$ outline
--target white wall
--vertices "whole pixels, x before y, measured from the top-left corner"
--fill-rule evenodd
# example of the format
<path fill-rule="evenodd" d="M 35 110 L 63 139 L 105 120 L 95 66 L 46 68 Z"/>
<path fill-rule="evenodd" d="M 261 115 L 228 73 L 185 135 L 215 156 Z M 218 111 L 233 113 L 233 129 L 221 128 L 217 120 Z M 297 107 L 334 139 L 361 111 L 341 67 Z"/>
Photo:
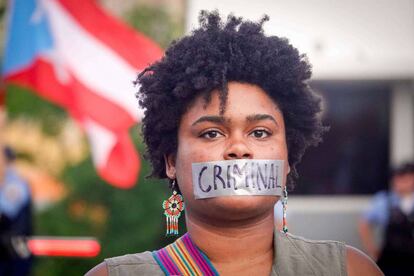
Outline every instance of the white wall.
<path fill-rule="evenodd" d="M 217 8 L 223 16 L 232 12 L 237 15 L 257 21 L 265 12 L 272 19 L 265 24 L 265 33 L 287 37 L 295 47 L 308 55 L 313 66 L 315 79 L 410 79 L 414 78 L 414 0 L 349 0 L 345 1 L 339 0 L 255 0 L 188 0 L 187 9 L 187 31 L 198 25 L 198 14 L 201 9 L 213 10 Z"/>
<path fill-rule="evenodd" d="M 403 83 L 397 83 L 394 87 L 391 99 L 392 100 L 391 104 L 390 133 L 391 134 L 390 141 L 391 146 L 390 150 L 391 156 L 391 164 L 394 166 L 398 166 L 405 162 L 414 160 L 414 82 L 405 82 Z"/>

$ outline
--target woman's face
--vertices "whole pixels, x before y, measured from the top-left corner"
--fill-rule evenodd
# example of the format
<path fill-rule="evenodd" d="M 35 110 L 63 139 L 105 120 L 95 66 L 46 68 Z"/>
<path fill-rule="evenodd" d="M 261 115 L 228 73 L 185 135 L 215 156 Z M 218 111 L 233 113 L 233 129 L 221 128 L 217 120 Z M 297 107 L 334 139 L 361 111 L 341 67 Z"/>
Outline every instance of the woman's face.
<path fill-rule="evenodd" d="M 219 114 L 220 103 L 217 91 L 213 91 L 210 103 L 206 104 L 202 96 L 198 97 L 194 103 L 182 117 L 178 132 L 178 148 L 175 156 L 167 156 L 166 161 L 167 176 L 172 179 L 176 178 L 180 189 L 184 197 L 186 205 L 186 215 L 203 220 L 229 220 L 252 219 L 267 215 L 273 211 L 273 206 L 279 198 L 274 196 L 240 196 L 220 197 L 205 199 L 195 199 L 193 194 L 192 171 L 192 163 L 238 159 L 276 159 L 285 161 L 284 182 L 289 169 L 287 161 L 288 156 L 285 133 L 285 128 L 283 116 L 276 103 L 258 86 L 244 83 L 230 82 L 228 86 L 228 97 L 224 115 Z"/>

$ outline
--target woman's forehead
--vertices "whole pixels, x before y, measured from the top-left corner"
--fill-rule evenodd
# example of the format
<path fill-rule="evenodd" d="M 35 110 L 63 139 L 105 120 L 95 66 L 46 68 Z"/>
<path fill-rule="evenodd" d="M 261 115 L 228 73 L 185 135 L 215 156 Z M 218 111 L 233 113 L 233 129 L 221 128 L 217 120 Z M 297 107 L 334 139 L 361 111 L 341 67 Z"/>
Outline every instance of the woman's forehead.
<path fill-rule="evenodd" d="M 278 106 L 270 96 L 262 89 L 259 86 L 251 84 L 235 82 L 229 82 L 227 96 L 225 99 L 224 108 L 221 113 L 221 102 L 223 99 L 217 89 L 210 92 L 210 97 L 207 98 L 205 94 L 198 96 L 189 107 L 183 117 L 217 116 L 221 116 L 229 120 L 232 118 L 243 117 L 243 119 L 249 119 L 255 116 L 262 116 L 267 114 L 274 117 L 283 117 Z"/>
<path fill-rule="evenodd" d="M 242 106 L 254 108 L 260 108 L 263 104 L 265 102 L 277 108 L 279 108 L 276 102 L 269 96 L 265 90 L 254 84 L 237 82 L 229 82 L 227 85 L 227 96 L 224 100 L 220 95 L 219 89 L 212 90 L 208 95 L 204 94 L 198 96 L 193 103 L 192 106 L 203 107 L 203 109 L 215 108 L 220 105 L 221 101 L 225 100 L 224 105 L 225 110 L 234 106 Z"/>

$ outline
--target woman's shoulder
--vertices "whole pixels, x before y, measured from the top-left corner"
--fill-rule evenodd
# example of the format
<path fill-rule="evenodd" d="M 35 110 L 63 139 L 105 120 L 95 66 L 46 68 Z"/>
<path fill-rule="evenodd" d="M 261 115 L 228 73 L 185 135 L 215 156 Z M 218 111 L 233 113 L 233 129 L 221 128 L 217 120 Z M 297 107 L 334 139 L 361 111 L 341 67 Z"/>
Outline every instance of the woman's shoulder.
<path fill-rule="evenodd" d="M 308 239 L 288 233 L 277 231 L 275 235 L 275 248 L 274 275 L 337 275 L 346 276 L 346 248 L 345 244 L 337 241 L 319 240 L 312 240 Z"/>
<path fill-rule="evenodd" d="M 377 276 L 384 275 L 378 267 L 371 258 L 370 258 L 365 254 L 359 250 L 350 246 L 346 246 L 347 258 L 347 270 L 349 276 L 358 275 L 368 275 Z"/>
<path fill-rule="evenodd" d="M 85 276 L 95 276 L 118 275 L 164 275 L 161 269 L 153 257 L 151 252 L 146 251 L 146 252 L 134 254 L 129 254 L 105 259 L 105 261 L 101 263 L 88 272 Z"/>
<path fill-rule="evenodd" d="M 349 246 L 342 242 L 329 240 L 313 240 L 290 234 L 279 233 L 277 236 L 281 247 L 283 246 L 282 252 L 289 253 L 284 256 L 286 262 L 285 267 L 289 267 L 289 263 L 296 264 L 294 269 L 304 271 L 317 271 L 324 275 L 347 275 L 351 276 L 356 275 L 383 275 L 375 263 L 366 255 L 354 247 Z M 299 256 L 302 261 L 291 259 Z"/>
<path fill-rule="evenodd" d="M 90 270 L 84 275 L 86 276 L 105 276 L 109 275 L 107 266 L 105 262 L 101 262 L 101 263 L 97 265 Z"/>

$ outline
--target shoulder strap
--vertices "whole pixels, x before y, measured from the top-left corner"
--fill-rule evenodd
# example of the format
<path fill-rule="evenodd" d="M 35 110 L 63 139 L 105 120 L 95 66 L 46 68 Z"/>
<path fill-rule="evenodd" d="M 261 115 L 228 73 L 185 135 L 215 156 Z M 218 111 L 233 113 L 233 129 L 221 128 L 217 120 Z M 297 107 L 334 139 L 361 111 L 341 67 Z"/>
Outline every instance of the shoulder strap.
<path fill-rule="evenodd" d="M 189 235 L 187 233 L 173 243 L 157 251 L 152 252 L 154 258 L 166 275 L 210 275 L 212 276 L 219 275 L 206 255 L 197 248 L 191 240 Z"/>

